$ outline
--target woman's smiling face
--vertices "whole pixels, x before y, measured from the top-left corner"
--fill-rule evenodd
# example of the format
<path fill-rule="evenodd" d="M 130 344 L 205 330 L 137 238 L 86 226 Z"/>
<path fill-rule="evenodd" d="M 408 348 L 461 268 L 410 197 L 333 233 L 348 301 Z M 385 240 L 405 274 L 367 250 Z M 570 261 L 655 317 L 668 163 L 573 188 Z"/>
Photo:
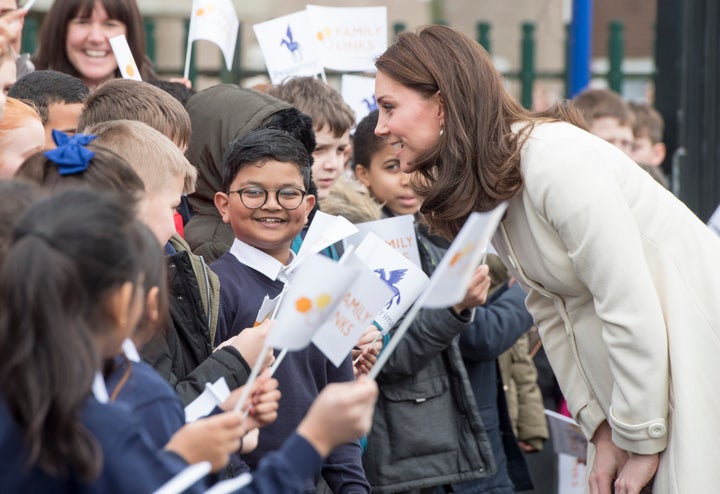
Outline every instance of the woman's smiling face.
<path fill-rule="evenodd" d="M 438 141 L 444 122 L 444 117 L 440 93 L 427 97 L 387 76 L 382 71 L 378 71 L 375 86 L 375 92 L 379 108 L 378 124 L 375 129 L 375 134 L 386 138 L 389 145 L 394 146 L 402 171 L 407 173 L 413 171 L 416 166 L 416 158 L 430 149 Z"/>
<path fill-rule="evenodd" d="M 89 16 L 80 14 L 69 21 L 65 46 L 68 59 L 80 74 L 80 78 L 91 88 L 113 77 L 117 67 L 117 63 L 109 42 L 109 38 L 122 34 L 127 35 L 127 27 L 123 22 L 110 18 L 100 0 L 96 0 L 92 11 Z"/>

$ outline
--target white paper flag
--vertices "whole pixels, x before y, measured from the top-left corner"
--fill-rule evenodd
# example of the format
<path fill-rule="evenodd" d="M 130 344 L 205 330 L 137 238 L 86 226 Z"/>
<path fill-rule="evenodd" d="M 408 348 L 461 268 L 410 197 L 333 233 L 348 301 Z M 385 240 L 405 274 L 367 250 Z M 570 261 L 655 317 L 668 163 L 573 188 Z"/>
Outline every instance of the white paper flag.
<path fill-rule="evenodd" d="M 341 71 L 368 71 L 375 72 L 374 61 L 387 49 L 387 7 L 331 7 L 308 5 L 307 8 L 318 43 L 320 58 L 324 67 Z"/>
<path fill-rule="evenodd" d="M 358 244 L 364 240 L 370 231 L 385 241 L 388 245 L 396 250 L 406 257 L 417 266 L 421 266 L 417 241 L 414 225 L 414 219 L 412 215 L 402 215 L 364 223 L 356 224 L 357 233 L 344 239 L 343 242 L 345 246 Z"/>
<path fill-rule="evenodd" d="M 223 53 L 227 69 L 231 71 L 235 52 L 239 27 L 239 22 L 235 8 L 231 0 L 193 0 L 189 30 L 186 63 L 189 59 L 192 42 L 200 39 L 209 41 L 217 45 Z"/>
<path fill-rule="evenodd" d="M 337 305 L 327 321 L 323 325 L 314 335 L 312 341 L 336 367 L 339 367 L 367 328 L 371 325 L 376 314 L 392 295 L 391 289 L 361 263 L 359 259 L 353 256 L 343 264 L 347 267 L 357 266 L 357 273 L 354 280 Z"/>
<path fill-rule="evenodd" d="M 355 256 L 374 272 L 391 290 L 391 297 L 375 316 L 374 320 L 384 334 L 390 330 L 397 322 L 427 286 L 429 281 L 427 275 L 417 266 L 399 252 L 391 247 L 382 239 L 370 231 L 355 251 Z"/>
<path fill-rule="evenodd" d="M 231 392 L 224 377 L 220 377 L 214 384 L 206 383 L 206 388 L 198 397 L 185 407 L 185 411 L 186 423 L 194 422 L 200 418 L 209 415 L 215 407 L 227 400 Z"/>
<path fill-rule="evenodd" d="M 374 90 L 375 79 L 371 77 L 343 74 L 341 80 L 341 94 L 345 102 L 351 107 L 355 114 L 357 124 L 372 111 L 378 109 L 377 101 L 375 97 Z"/>
<path fill-rule="evenodd" d="M 123 78 L 141 81 L 142 79 L 125 36 L 121 34 L 109 39 L 110 44 L 117 62 L 118 66 Z"/>
<path fill-rule="evenodd" d="M 484 213 L 474 213 L 470 215 L 431 277 L 428 289 L 421 297 L 421 307 L 438 308 L 449 307 L 462 301 L 466 293 L 469 282 L 476 268 L 485 254 L 490 241 L 502 218 L 507 207 L 507 203 L 502 203 L 491 211 Z"/>
<path fill-rule="evenodd" d="M 287 271 L 292 273 L 304 259 L 317 253 L 337 242 L 359 231 L 355 226 L 345 218 L 341 216 L 335 216 L 324 213 L 321 211 L 317 211 L 310 226 L 299 251 Z"/>
<path fill-rule="evenodd" d="M 272 84 L 280 84 L 289 78 L 297 76 L 319 76 L 324 80 L 324 71 L 318 55 L 317 42 L 312 29 L 308 12 L 305 10 L 273 19 L 253 26 Z"/>
<path fill-rule="evenodd" d="M 285 293 L 272 327 L 267 337 L 266 343 L 276 348 L 284 348 L 290 351 L 300 350 L 309 344 L 314 334 L 332 313 L 359 272 L 358 268 L 353 268 L 342 265 L 322 255 L 315 255 L 308 258 L 298 269 L 294 275 L 292 285 Z"/>

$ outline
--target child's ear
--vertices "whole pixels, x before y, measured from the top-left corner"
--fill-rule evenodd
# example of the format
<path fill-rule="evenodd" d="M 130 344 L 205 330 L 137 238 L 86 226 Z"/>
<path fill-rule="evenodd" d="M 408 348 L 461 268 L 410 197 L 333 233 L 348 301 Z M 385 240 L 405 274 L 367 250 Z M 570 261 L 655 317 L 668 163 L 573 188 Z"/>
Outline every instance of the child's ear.
<path fill-rule="evenodd" d="M 661 142 L 658 142 L 652 145 L 652 163 L 647 163 L 651 166 L 660 166 L 664 160 L 666 156 L 666 148 L 665 144 Z"/>
<path fill-rule="evenodd" d="M 146 296 L 145 311 L 144 313 L 147 320 L 153 327 L 156 327 L 159 320 L 160 313 L 159 308 L 159 296 L 160 292 L 159 287 L 153 285 L 148 291 Z"/>
<path fill-rule="evenodd" d="M 230 223 L 229 206 L 229 197 L 227 193 L 221 192 L 216 192 L 214 199 L 214 203 L 224 223 Z"/>
<path fill-rule="evenodd" d="M 316 203 L 316 198 L 313 194 L 309 194 L 305 196 L 305 205 L 306 211 L 305 224 L 307 224 L 309 215 L 310 213 L 313 209 Z"/>
<path fill-rule="evenodd" d="M 356 164 L 355 170 L 355 174 L 359 182 L 367 188 L 369 189 L 370 181 L 369 177 L 370 173 L 369 169 L 364 166 L 366 165 L 360 164 Z"/>
<path fill-rule="evenodd" d="M 106 306 L 109 319 L 115 329 L 114 335 L 124 338 L 129 337 L 135 328 L 129 325 L 134 324 L 138 321 L 130 321 L 132 304 L 136 302 L 136 286 L 128 280 L 119 287 L 108 296 Z M 111 350 L 116 352 L 116 349 Z"/>

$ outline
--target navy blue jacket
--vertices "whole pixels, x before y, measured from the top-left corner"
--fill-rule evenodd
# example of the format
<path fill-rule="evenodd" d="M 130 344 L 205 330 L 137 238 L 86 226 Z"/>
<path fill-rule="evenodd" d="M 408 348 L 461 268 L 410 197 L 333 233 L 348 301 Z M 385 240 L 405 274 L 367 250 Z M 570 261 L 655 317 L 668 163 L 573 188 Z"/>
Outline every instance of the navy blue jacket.
<path fill-rule="evenodd" d="M 90 485 L 85 484 L 75 477 L 60 479 L 46 473 L 37 466 L 24 470 L 28 452 L 19 426 L 11 414 L 4 400 L 0 399 L 0 486 L 5 494 L 34 492 L 51 493 L 101 493 L 105 494 L 150 493 L 188 466 L 177 454 L 158 450 L 152 446 L 132 414 L 123 406 L 111 404 L 102 404 L 90 397 L 81 410 L 82 422 L 98 441 L 103 451 L 103 464 L 100 477 Z M 205 486 L 196 484 L 195 489 L 188 492 L 203 492 Z"/>
<path fill-rule="evenodd" d="M 497 475 L 476 481 L 453 485 L 456 492 L 470 493 L 493 492 L 511 492 L 532 488 L 532 482 L 522 453 L 513 434 L 501 381 L 498 374 L 496 358 L 514 345 L 512 344 L 532 326 L 533 321 L 524 304 L 525 293 L 517 284 L 510 288 L 505 284 L 495 291 L 484 306 L 476 308 L 475 319 L 467 330 L 460 336 L 460 348 L 477 403 L 478 408 L 489 437 L 498 468 Z"/>

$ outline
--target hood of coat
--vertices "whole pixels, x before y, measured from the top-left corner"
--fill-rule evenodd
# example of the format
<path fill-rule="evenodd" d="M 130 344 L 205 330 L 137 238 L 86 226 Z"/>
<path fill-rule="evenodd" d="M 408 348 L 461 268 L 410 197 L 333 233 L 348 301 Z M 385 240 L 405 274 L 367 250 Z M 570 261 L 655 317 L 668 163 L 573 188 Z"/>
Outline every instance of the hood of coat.
<path fill-rule="evenodd" d="M 219 216 L 214 204 L 214 194 L 221 190 L 223 178 L 223 156 L 229 143 L 257 128 L 271 116 L 277 112 L 290 107 L 288 104 L 268 95 L 249 89 L 241 88 L 234 85 L 224 84 L 205 89 L 190 97 L 186 108 L 190 116 L 193 130 L 187 152 L 187 158 L 199 170 L 196 191 L 189 197 L 189 201 L 196 213 Z"/>

